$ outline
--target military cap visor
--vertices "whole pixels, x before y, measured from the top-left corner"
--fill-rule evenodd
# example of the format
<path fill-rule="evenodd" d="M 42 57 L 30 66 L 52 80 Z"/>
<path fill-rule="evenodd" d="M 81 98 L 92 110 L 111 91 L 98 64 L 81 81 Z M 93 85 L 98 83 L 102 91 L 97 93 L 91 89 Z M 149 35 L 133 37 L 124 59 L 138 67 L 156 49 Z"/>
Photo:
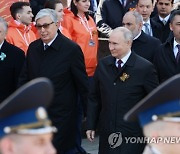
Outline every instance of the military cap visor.
<path fill-rule="evenodd" d="M 46 78 L 38 78 L 29 82 L 23 86 L 21 87 L 6 99 L 0 104 L 0 137 L 2 137 L 7 134 L 11 133 L 28 134 L 40 134 L 55 131 L 54 127 L 51 126 L 51 122 L 48 119 L 45 109 L 49 104 L 51 101 L 53 97 L 53 88 L 51 82 Z"/>
<path fill-rule="evenodd" d="M 126 121 L 133 121 L 138 119 L 136 118 L 139 118 L 140 124 L 143 126 L 149 123 L 150 122 L 157 120 L 168 120 L 172 119 L 172 121 L 176 122 L 180 122 L 180 75 L 176 75 L 171 78 L 160 85 L 149 94 L 137 104 L 129 111 L 125 114 L 124 119 Z"/>

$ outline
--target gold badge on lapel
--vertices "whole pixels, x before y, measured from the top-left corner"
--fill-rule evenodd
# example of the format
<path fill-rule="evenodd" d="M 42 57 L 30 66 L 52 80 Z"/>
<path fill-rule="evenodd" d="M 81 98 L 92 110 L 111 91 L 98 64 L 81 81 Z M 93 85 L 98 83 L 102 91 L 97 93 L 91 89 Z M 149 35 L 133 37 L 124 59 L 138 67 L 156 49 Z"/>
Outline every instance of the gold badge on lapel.
<path fill-rule="evenodd" d="M 123 73 L 121 77 L 120 75 L 120 80 L 124 82 L 129 78 L 129 75 L 125 73 Z"/>

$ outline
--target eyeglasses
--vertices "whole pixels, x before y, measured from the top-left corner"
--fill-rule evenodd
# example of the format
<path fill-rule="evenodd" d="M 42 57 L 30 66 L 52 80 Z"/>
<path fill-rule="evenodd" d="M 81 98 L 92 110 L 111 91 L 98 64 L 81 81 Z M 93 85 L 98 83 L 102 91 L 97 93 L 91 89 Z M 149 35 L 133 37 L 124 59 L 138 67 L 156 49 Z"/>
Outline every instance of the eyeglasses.
<path fill-rule="evenodd" d="M 48 29 L 50 25 L 54 23 L 55 22 L 50 22 L 52 23 L 47 23 L 42 25 L 38 25 L 38 24 L 34 26 L 38 29 L 39 30 L 43 29 L 41 28 Z"/>

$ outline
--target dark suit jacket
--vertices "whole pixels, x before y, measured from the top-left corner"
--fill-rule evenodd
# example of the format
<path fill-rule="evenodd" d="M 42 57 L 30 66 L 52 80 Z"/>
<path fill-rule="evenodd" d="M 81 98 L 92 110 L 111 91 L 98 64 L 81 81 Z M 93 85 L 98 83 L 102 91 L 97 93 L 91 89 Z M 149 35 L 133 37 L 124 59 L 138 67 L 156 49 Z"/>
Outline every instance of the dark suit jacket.
<path fill-rule="evenodd" d="M 123 119 L 124 114 L 136 104 L 158 85 L 158 78 L 154 66 L 150 62 L 139 56 L 134 53 L 132 53 L 120 72 L 119 72 L 115 65 L 115 59 L 111 56 L 106 57 L 100 60 L 100 61 L 95 72 L 93 84 L 91 85 L 91 89 L 88 102 L 87 115 L 87 130 L 95 130 L 99 117 L 100 123 L 100 127 L 99 131 L 100 137 L 100 154 L 121 154 L 119 153 L 127 154 L 131 153 L 136 154 L 141 154 L 144 147 L 141 145 L 133 145 L 125 144 L 123 147 L 122 145 L 114 149 L 109 147 L 108 138 L 111 133 L 120 132 L 124 138 L 124 136 L 142 136 L 141 128 L 137 122 L 125 122 Z M 124 82 L 119 79 L 125 73 L 130 76 Z"/>
<path fill-rule="evenodd" d="M 162 40 L 163 35 L 162 26 L 158 23 L 155 21 L 151 19 L 150 20 L 151 27 L 152 29 L 153 37 L 155 37 L 159 39 L 160 40 Z"/>
<path fill-rule="evenodd" d="M 176 62 L 175 56 L 173 50 L 173 45 L 174 37 L 172 36 L 170 37 L 169 37 L 167 41 L 163 44 L 160 47 L 160 49 L 156 56 L 155 55 L 154 63 L 157 69 L 158 74 L 160 82 L 163 82 L 173 76 L 180 73 L 180 62 L 178 65 Z"/>
<path fill-rule="evenodd" d="M 93 7 L 92 0 L 90 0 L 91 3 L 90 4 L 89 11 L 90 9 L 89 14 L 95 21 L 95 19 L 96 12 Z M 95 0 L 97 1 L 97 7 L 99 3 L 99 0 Z"/>
<path fill-rule="evenodd" d="M 2 46 L 0 52 L 0 56 L 3 52 L 6 56 L 7 57 L 2 60 L 0 58 L 0 102 L 1 102 L 13 92 L 14 92 L 16 88 L 19 75 L 21 71 L 22 67 L 24 63 L 25 56 L 23 51 L 17 47 L 8 43 L 9 42 L 5 41 L 4 42 Z"/>
<path fill-rule="evenodd" d="M 160 40 L 154 37 L 152 37 L 146 34 L 142 31 L 140 36 L 135 40 L 133 42 L 132 46 L 132 50 L 137 54 L 153 63 L 154 57 L 157 52 L 158 52 L 158 48 L 161 44 Z"/>
<path fill-rule="evenodd" d="M 136 3 L 137 5 L 137 0 L 128 0 L 128 1 L 125 7 L 124 8 L 119 0 L 104 0 L 104 1 L 101 8 L 101 12 L 100 17 L 101 15 L 102 20 L 98 21 L 97 26 L 99 31 L 100 31 L 102 36 L 107 36 L 107 33 L 105 29 L 109 29 L 107 28 L 113 29 L 117 27 L 122 26 L 122 21 L 124 14 L 130 10 L 130 9 L 135 8 Z"/>
<path fill-rule="evenodd" d="M 159 30 L 163 31 L 161 39 L 161 42 L 164 43 L 167 39 L 168 38 L 171 31 L 169 27 L 170 22 L 169 19 L 165 25 L 164 25 L 161 20 L 160 20 L 158 15 L 155 16 L 151 19 L 153 20 L 161 25 L 161 28 Z"/>
<path fill-rule="evenodd" d="M 89 10 L 94 11 L 93 8 L 92 0 L 89 1 L 91 2 L 90 5 Z M 96 0 L 98 6 L 99 3 L 99 0 Z"/>
<path fill-rule="evenodd" d="M 46 0 L 29 0 L 32 10 L 34 16 L 36 16 L 36 15 L 40 10 L 44 8 L 44 3 L 45 5 Z"/>
<path fill-rule="evenodd" d="M 77 97 L 79 93 L 82 96 L 83 102 L 87 103 L 88 83 L 88 79 L 87 74 L 85 68 L 84 59 L 82 51 L 79 46 L 64 36 L 59 32 L 57 37 L 48 49 L 44 52 L 43 42 L 39 39 L 30 44 L 29 49 L 28 47 L 26 62 L 22 73 L 20 77 L 19 84 L 23 84 L 29 80 L 39 77 L 45 77 L 49 78 L 52 82 L 54 86 L 55 94 L 53 102 L 50 105 L 48 109 L 49 116 L 53 123 L 58 129 L 58 131 L 54 139 L 54 144 L 56 148 L 60 151 L 61 150 L 65 151 L 74 147 L 75 147 L 76 130 L 77 120 Z"/>

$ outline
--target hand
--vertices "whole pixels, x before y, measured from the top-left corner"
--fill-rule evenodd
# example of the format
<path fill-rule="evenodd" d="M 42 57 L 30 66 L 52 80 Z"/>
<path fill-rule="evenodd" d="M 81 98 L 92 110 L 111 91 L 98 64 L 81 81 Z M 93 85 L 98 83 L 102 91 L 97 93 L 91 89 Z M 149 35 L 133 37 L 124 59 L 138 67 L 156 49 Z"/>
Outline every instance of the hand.
<path fill-rule="evenodd" d="M 95 135 L 95 131 L 93 130 L 87 130 L 86 133 L 87 139 L 92 142 L 94 139 Z"/>

